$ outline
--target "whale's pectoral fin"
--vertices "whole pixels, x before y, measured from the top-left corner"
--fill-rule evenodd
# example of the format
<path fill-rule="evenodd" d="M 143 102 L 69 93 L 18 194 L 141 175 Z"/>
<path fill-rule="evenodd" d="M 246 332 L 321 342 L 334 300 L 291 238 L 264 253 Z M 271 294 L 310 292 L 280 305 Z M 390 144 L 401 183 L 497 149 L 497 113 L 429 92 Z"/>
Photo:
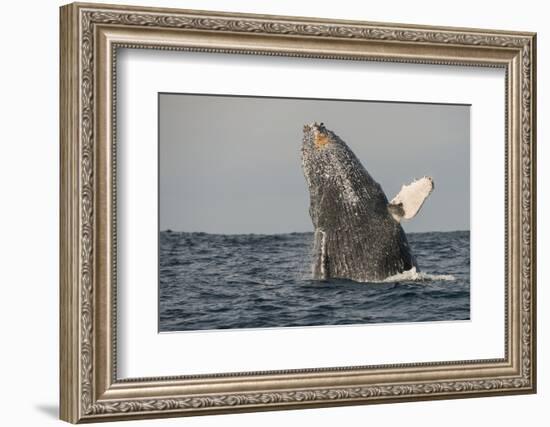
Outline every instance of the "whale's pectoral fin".
<path fill-rule="evenodd" d="M 395 220 L 399 222 L 403 219 L 412 219 L 418 212 L 429 195 L 430 195 L 434 188 L 433 178 L 429 177 L 423 177 L 407 185 L 403 185 L 400 191 L 388 205 L 388 210 Z"/>

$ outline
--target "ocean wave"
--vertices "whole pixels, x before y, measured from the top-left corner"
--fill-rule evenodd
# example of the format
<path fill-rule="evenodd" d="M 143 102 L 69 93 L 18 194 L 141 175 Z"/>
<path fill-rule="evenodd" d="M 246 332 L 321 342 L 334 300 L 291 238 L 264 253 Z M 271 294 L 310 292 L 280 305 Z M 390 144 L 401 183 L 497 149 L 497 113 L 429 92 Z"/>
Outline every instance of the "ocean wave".
<path fill-rule="evenodd" d="M 470 293 L 469 232 L 409 234 L 409 242 L 422 270 L 413 269 L 378 282 L 362 283 L 346 279 L 313 280 L 310 269 L 313 233 L 286 234 L 273 238 L 269 235 L 243 235 L 230 237 L 200 233 L 160 232 L 159 329 L 164 332 L 197 330 L 332 325 L 450 320 L 469 319 Z M 443 248 L 454 248 L 450 252 Z"/>
<path fill-rule="evenodd" d="M 420 271 L 417 271 L 416 266 L 408 270 L 389 277 L 383 280 L 382 283 L 393 282 L 408 282 L 412 281 L 416 282 L 437 281 L 454 281 L 456 280 L 455 276 L 448 274 L 432 274 Z"/>

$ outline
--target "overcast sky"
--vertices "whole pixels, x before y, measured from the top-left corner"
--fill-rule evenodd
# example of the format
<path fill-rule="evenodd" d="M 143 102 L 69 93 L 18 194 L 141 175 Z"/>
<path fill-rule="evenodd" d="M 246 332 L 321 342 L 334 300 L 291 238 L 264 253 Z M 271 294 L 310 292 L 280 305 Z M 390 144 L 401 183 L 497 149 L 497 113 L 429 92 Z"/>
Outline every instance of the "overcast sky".
<path fill-rule="evenodd" d="M 402 222 L 406 232 L 469 230 L 470 194 L 470 151 L 469 147 L 470 107 L 462 105 L 444 105 L 350 101 L 234 97 L 179 94 L 159 94 L 160 176 L 160 229 L 217 233 L 279 233 L 309 231 L 313 230 L 308 212 L 309 196 L 301 167 L 300 151 L 303 125 L 315 121 L 322 122 L 341 137 L 355 153 L 369 172 L 382 186 L 389 201 L 400 191 L 400 186 L 425 175 L 434 177 L 435 189 L 415 219 Z"/>

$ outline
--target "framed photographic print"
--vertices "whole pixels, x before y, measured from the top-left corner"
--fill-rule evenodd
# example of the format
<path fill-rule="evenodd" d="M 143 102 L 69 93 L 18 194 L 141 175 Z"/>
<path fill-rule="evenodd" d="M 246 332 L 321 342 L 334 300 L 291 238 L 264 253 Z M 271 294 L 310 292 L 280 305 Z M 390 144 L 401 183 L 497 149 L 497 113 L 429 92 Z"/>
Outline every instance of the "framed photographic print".
<path fill-rule="evenodd" d="M 536 327 L 535 34 L 529 33 L 104 5 L 73 4 L 61 7 L 61 321 L 61 419 L 74 423 L 84 422 L 527 393 L 536 391 Z"/>

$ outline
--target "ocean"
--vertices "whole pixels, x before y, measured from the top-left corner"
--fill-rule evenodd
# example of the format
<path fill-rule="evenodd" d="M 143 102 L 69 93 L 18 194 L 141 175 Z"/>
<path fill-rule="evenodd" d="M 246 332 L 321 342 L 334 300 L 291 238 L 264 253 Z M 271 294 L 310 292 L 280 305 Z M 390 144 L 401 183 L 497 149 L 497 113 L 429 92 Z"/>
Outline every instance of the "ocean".
<path fill-rule="evenodd" d="M 266 235 L 251 234 L 233 235 L 162 231 L 160 237 L 159 332 L 203 330 L 369 324 L 374 323 L 468 320 L 470 316 L 470 231 L 409 233 L 407 237 L 418 262 L 420 271 L 410 271 L 376 283 L 362 283 L 338 279 L 319 281 L 311 279 L 311 254 L 313 233 L 297 233 Z"/>

